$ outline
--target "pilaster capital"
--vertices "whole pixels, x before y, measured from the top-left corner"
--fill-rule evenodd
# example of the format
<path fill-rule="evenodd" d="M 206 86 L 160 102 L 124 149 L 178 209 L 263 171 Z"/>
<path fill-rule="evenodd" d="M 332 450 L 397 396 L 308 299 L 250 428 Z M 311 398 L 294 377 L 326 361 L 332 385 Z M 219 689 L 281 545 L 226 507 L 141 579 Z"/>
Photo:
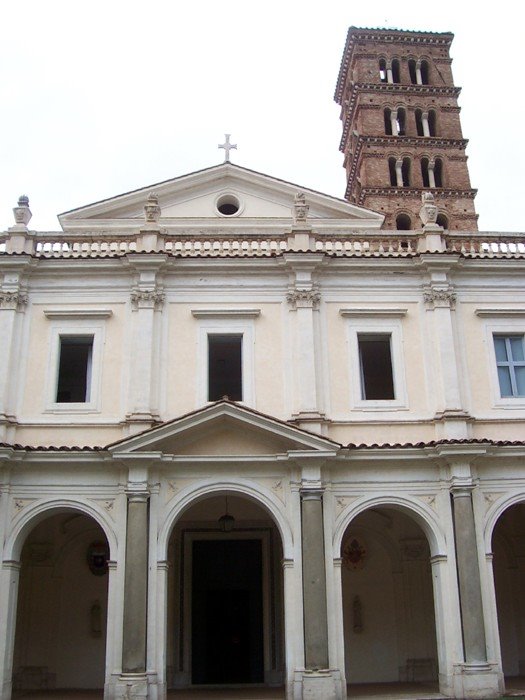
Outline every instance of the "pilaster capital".
<path fill-rule="evenodd" d="M 452 285 L 441 287 L 428 287 L 424 289 L 423 296 L 425 304 L 430 308 L 445 308 L 454 309 L 457 296 Z"/>
<path fill-rule="evenodd" d="M 296 310 L 299 308 L 305 308 L 318 309 L 321 298 L 321 294 L 317 285 L 313 285 L 309 288 L 290 287 L 287 292 L 286 297 L 287 301 L 290 305 L 292 310 Z"/>
<path fill-rule="evenodd" d="M 28 295 L 21 291 L 0 291 L 0 309 L 14 310 L 19 312 L 24 311 L 28 303 Z"/>
<path fill-rule="evenodd" d="M 306 501 L 321 501 L 324 493 L 324 489 L 320 482 L 316 484 L 303 482 L 303 483 L 300 489 L 301 500 Z"/>
<path fill-rule="evenodd" d="M 144 290 L 136 289 L 131 292 L 131 301 L 133 310 L 136 311 L 140 309 L 147 309 L 160 310 L 165 302 L 165 294 L 159 289 Z"/>

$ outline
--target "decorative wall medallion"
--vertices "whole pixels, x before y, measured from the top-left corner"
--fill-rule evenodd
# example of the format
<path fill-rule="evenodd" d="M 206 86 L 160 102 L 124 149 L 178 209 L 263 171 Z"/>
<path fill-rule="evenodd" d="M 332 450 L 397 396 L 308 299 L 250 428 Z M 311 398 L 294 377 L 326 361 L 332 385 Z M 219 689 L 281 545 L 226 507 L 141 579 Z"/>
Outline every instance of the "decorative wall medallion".
<path fill-rule="evenodd" d="M 345 541 L 347 542 L 343 545 L 342 554 L 342 560 L 345 567 L 350 570 L 358 570 L 363 568 L 366 560 L 367 552 L 366 546 L 362 539 L 363 538 L 351 536 Z"/>
<path fill-rule="evenodd" d="M 22 499 L 18 498 L 20 499 L 15 499 L 13 505 L 16 514 L 17 513 L 21 511 L 21 510 L 29 504 L 33 502 L 36 499 Z"/>
<path fill-rule="evenodd" d="M 108 571 L 109 549 L 107 543 L 99 541 L 93 543 L 88 547 L 87 556 L 87 562 L 90 570 L 94 575 L 99 576 L 105 575 Z"/>

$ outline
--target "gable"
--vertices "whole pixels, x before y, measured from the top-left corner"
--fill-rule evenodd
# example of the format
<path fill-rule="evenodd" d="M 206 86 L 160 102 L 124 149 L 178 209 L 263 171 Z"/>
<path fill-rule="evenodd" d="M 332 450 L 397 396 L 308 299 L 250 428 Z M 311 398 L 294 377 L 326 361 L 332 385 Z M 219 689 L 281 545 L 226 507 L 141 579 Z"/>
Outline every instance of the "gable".
<path fill-rule="evenodd" d="M 149 186 L 61 214 L 59 220 L 64 230 L 74 230 L 82 227 L 101 228 L 117 224 L 136 227 L 144 221 L 144 206 L 149 195 L 156 194 L 161 208 L 161 225 L 169 227 L 179 222 L 183 223 L 205 221 L 221 227 L 239 224 L 247 220 L 269 219 L 290 225 L 296 193 L 304 192 L 309 209 L 309 220 L 347 222 L 368 228 L 379 228 L 384 220 L 382 215 L 352 204 L 347 201 L 229 163 L 220 165 Z M 231 195 L 237 198 L 240 206 L 234 216 L 224 216 L 217 210 L 217 203 L 223 195 Z"/>
<path fill-rule="evenodd" d="M 169 455 L 214 455 L 221 456 L 280 455 L 292 451 L 304 451 L 336 453 L 341 446 L 329 439 L 295 427 L 287 423 L 229 401 L 221 401 L 129 438 L 123 439 L 106 447 L 110 452 L 121 455 L 145 452 L 150 453 L 154 452 Z"/>

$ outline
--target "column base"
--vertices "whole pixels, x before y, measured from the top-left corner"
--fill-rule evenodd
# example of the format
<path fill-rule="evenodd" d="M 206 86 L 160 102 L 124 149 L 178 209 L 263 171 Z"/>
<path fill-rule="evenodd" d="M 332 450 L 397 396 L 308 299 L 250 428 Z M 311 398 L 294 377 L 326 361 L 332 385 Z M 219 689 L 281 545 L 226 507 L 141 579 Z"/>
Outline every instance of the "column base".
<path fill-rule="evenodd" d="M 343 690 L 339 671 L 335 670 L 328 670 L 310 671 L 307 670 L 295 672 L 293 698 L 295 700 L 342 700 L 347 694 L 343 695 Z"/>
<path fill-rule="evenodd" d="M 123 673 L 118 678 L 114 686 L 112 698 L 116 700 L 123 700 L 148 699 L 148 679 L 146 674 L 138 673 Z"/>
<path fill-rule="evenodd" d="M 454 687 L 454 697 L 483 700 L 491 698 L 496 698 L 500 697 L 503 690 L 503 686 L 502 677 L 496 665 L 485 663 L 465 663 L 454 665 L 454 675 L 453 679 Z"/>

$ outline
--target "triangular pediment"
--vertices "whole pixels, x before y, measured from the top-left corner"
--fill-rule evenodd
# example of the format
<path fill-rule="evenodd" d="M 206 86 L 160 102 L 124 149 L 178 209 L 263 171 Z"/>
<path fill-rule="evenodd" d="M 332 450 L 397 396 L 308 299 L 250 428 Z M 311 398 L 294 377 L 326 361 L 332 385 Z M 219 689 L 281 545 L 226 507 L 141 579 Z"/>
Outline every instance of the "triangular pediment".
<path fill-rule="evenodd" d="M 144 221 L 144 206 L 149 195 L 156 194 L 161 208 L 161 225 L 169 227 L 180 222 L 206 221 L 217 226 L 251 224 L 264 220 L 290 222 L 295 195 L 299 192 L 304 192 L 309 208 L 309 218 L 312 224 L 323 221 L 350 222 L 358 227 L 379 228 L 383 220 L 382 215 L 349 202 L 314 190 L 229 163 L 219 165 L 162 182 L 66 212 L 58 216 L 64 230 L 77 229 L 82 226 L 99 227 L 111 225 L 136 226 Z M 225 196 L 233 196 L 239 204 L 238 211 L 232 216 L 223 216 L 217 207 Z"/>
<path fill-rule="evenodd" d="M 331 452 L 335 454 L 341 445 L 328 439 L 301 429 L 287 423 L 231 402 L 222 401 L 107 446 L 109 451 L 121 455 L 144 452 L 183 456 L 241 456 L 284 455 L 291 451 Z"/>

